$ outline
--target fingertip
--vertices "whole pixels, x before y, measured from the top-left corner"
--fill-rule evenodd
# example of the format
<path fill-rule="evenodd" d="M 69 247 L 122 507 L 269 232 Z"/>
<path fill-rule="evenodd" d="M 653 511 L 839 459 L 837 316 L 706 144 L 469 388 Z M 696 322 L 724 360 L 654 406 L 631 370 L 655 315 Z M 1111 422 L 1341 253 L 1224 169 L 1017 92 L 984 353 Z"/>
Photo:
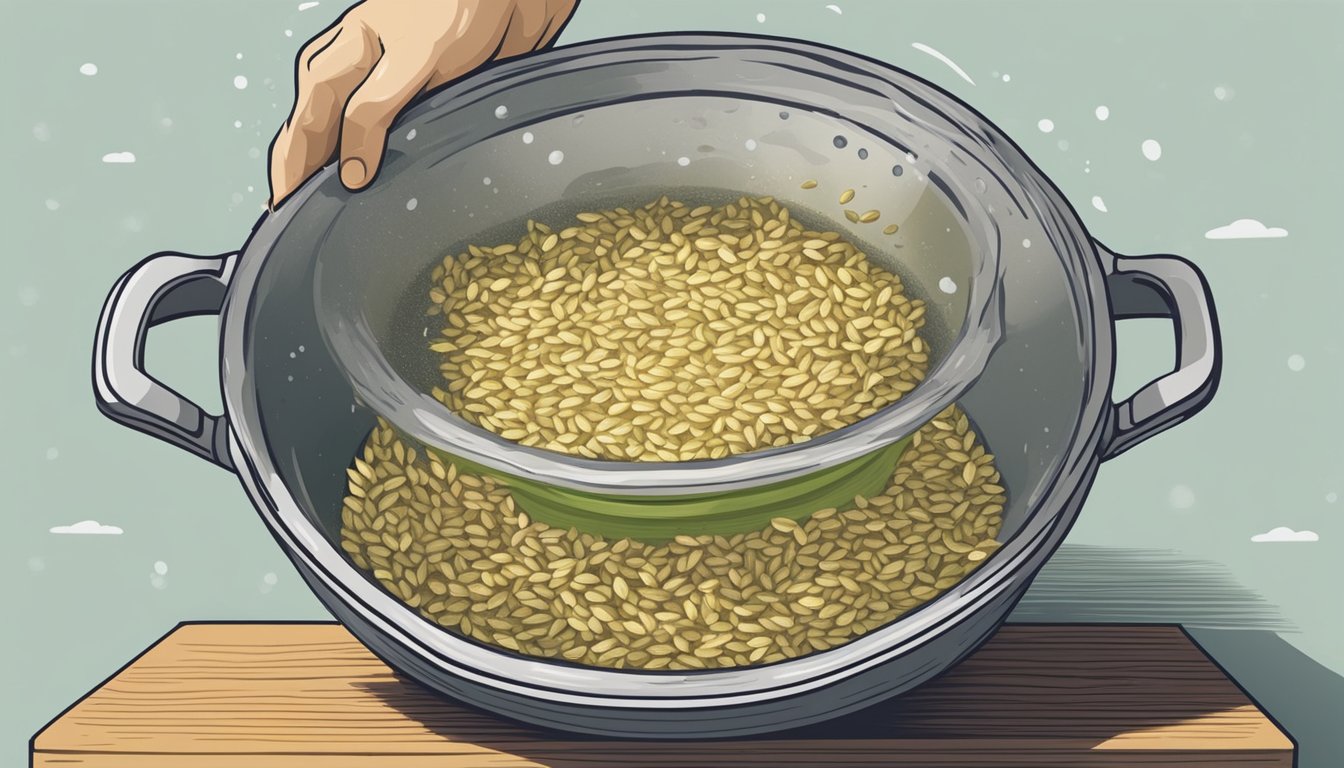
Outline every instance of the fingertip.
<path fill-rule="evenodd" d="M 360 189 L 366 185 L 369 177 L 369 171 L 364 159 L 357 157 L 349 157 L 342 161 L 340 167 L 340 176 L 343 184 L 352 191 Z"/>

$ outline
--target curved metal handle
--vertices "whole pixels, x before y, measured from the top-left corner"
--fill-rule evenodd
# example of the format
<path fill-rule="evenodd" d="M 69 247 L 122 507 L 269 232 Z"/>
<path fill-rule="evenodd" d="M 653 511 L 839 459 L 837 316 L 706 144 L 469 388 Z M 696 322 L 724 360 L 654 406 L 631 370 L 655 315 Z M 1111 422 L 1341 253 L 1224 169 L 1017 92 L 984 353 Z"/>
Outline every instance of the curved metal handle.
<path fill-rule="evenodd" d="M 144 346 L 148 328 L 178 318 L 219 313 L 236 259 L 236 253 L 205 257 L 166 252 L 150 256 L 123 275 L 110 291 L 99 320 L 93 357 L 93 383 L 99 410 L 115 421 L 175 445 L 227 469 L 234 470 L 227 450 L 228 430 L 224 417 L 209 414 L 144 371 Z"/>
<path fill-rule="evenodd" d="M 1212 299 L 1207 283 L 1198 269 L 1185 259 L 1170 255 L 1133 257 L 1116 254 L 1098 244 L 1098 249 L 1109 257 L 1107 281 L 1113 320 L 1153 317 L 1172 319 L 1176 336 L 1177 366 L 1175 370 L 1152 381 L 1126 400 L 1114 405 L 1109 439 L 1100 453 L 1103 460 L 1113 458 L 1141 442 L 1191 417 L 1209 403 L 1217 388 L 1221 371 L 1221 351 L 1219 331 Z"/>

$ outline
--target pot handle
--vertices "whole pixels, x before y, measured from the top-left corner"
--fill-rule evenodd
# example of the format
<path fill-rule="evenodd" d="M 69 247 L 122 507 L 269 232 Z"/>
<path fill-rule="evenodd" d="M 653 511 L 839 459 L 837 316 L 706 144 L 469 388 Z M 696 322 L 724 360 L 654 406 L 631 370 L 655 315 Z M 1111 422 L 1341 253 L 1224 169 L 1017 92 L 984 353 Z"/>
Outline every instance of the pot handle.
<path fill-rule="evenodd" d="M 114 421 L 177 446 L 232 471 L 234 467 L 228 453 L 228 428 L 224 417 L 205 413 L 200 407 L 150 376 L 144 369 L 144 345 L 149 328 L 175 319 L 206 314 L 219 314 L 238 254 L 232 253 L 208 257 L 167 252 L 151 255 L 124 274 L 111 289 L 99 319 L 93 356 L 93 382 L 98 409 Z"/>
<path fill-rule="evenodd" d="M 1115 253 L 1097 243 L 1107 269 L 1106 284 L 1114 320 L 1134 318 L 1167 318 L 1173 321 L 1176 340 L 1177 369 L 1150 382 L 1129 398 L 1113 405 L 1109 435 L 1100 455 L 1103 460 L 1113 458 L 1141 442 L 1191 417 L 1209 403 L 1217 388 L 1221 371 L 1221 350 L 1219 330 L 1210 289 L 1202 273 L 1189 261 L 1173 255 L 1127 256 Z"/>

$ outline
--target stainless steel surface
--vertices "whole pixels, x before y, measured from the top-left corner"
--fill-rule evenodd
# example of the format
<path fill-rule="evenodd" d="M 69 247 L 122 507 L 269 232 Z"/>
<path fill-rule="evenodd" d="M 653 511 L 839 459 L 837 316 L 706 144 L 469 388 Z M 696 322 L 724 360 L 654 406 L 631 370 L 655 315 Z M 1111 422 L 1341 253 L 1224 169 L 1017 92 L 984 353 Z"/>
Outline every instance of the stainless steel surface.
<path fill-rule="evenodd" d="M 237 254 L 203 257 L 164 252 L 147 258 L 124 275 L 113 288 L 98 322 L 93 359 L 93 377 L 97 406 L 105 415 L 123 424 L 183 448 L 228 469 L 232 469 L 226 450 L 227 431 L 221 417 L 205 413 L 201 408 L 150 376 L 144 369 L 144 347 L 148 328 L 178 318 L 219 312 Z"/>
<path fill-rule="evenodd" d="M 407 225 L 391 214 L 415 175 L 406 169 L 425 158 L 393 157 L 388 183 L 351 197 L 327 168 L 276 213 L 262 218 L 239 258 L 222 308 L 222 380 L 231 439 L 229 455 L 258 511 L 316 594 L 361 640 L 393 666 L 437 690 L 525 721 L 592 733 L 697 738 L 776 730 L 832 717 L 905 691 L 952 665 L 992 633 L 1066 534 L 1103 458 L 1149 437 L 1207 402 L 1217 377 L 1217 330 L 1201 278 L 1167 261 L 1120 260 L 1096 247 L 1065 200 L 1009 140 L 963 104 L 913 76 L 850 54 L 792 41 L 696 36 L 603 41 L 536 56 L 471 77 L 415 108 L 398 131 L 414 126 L 427 147 L 466 143 L 495 105 L 493 98 L 479 103 L 481 121 L 439 120 L 497 78 L 524 71 L 558 91 L 580 97 L 603 82 L 605 68 L 642 73 L 669 87 L 694 70 L 702 75 L 680 87 L 709 88 L 700 66 L 716 61 L 730 90 L 743 61 L 766 62 L 777 71 L 779 93 L 795 97 L 814 79 L 865 83 L 874 103 L 859 102 L 847 119 L 877 120 L 880 112 L 934 115 L 969 138 L 961 142 L 977 162 L 997 168 L 994 206 L 1016 205 L 1000 233 L 1003 243 L 1031 243 L 1007 249 L 995 288 L 1001 292 L 1003 338 L 973 386 L 960 399 L 996 458 L 1009 494 L 1001 549 L 959 585 L 911 614 L 839 648 L 770 666 L 688 673 L 601 670 L 523 657 L 455 637 L 428 622 L 353 566 L 337 548 L 345 470 L 376 416 L 356 402 L 355 392 L 329 345 L 313 290 L 322 278 L 315 249 L 346 216 L 379 228 L 349 231 L 368 245 L 396 243 Z M 1187 394 L 1143 410 L 1138 426 L 1117 425 L 1110 400 L 1113 365 L 1112 299 L 1125 312 L 1167 312 L 1192 331 L 1207 330 L 1205 348 L 1183 347 Z M 637 77 L 624 81 L 647 99 L 659 94 Z M 120 282 L 110 298 L 109 313 L 120 300 Z"/>
<path fill-rule="evenodd" d="M 1212 396 L 1217 385 L 1221 364 L 1216 320 L 1209 288 L 1200 272 L 1186 260 L 1168 255 L 1133 257 L 1111 253 L 1099 244 L 1098 249 L 1104 258 L 1114 259 L 1108 279 L 1114 316 L 1118 319 L 1149 317 L 1173 319 L 1178 360 L 1176 370 L 1155 379 L 1126 400 L 1115 405 L 1113 437 L 1104 458 L 1116 456 L 1150 436 L 1177 424 L 1197 412 Z"/>

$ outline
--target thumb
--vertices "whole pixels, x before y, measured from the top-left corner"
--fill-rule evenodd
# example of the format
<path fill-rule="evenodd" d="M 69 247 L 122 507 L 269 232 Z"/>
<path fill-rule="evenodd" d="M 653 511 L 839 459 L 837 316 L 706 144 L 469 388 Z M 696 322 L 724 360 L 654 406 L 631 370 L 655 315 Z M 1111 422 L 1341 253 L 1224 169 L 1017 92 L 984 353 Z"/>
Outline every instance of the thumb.
<path fill-rule="evenodd" d="M 340 141 L 340 177 L 344 185 L 353 191 L 366 187 L 373 181 L 380 167 L 390 126 L 397 116 L 413 98 L 421 92 L 429 79 L 428 67 L 423 59 L 385 55 L 351 96 L 346 105 L 342 121 Z"/>

